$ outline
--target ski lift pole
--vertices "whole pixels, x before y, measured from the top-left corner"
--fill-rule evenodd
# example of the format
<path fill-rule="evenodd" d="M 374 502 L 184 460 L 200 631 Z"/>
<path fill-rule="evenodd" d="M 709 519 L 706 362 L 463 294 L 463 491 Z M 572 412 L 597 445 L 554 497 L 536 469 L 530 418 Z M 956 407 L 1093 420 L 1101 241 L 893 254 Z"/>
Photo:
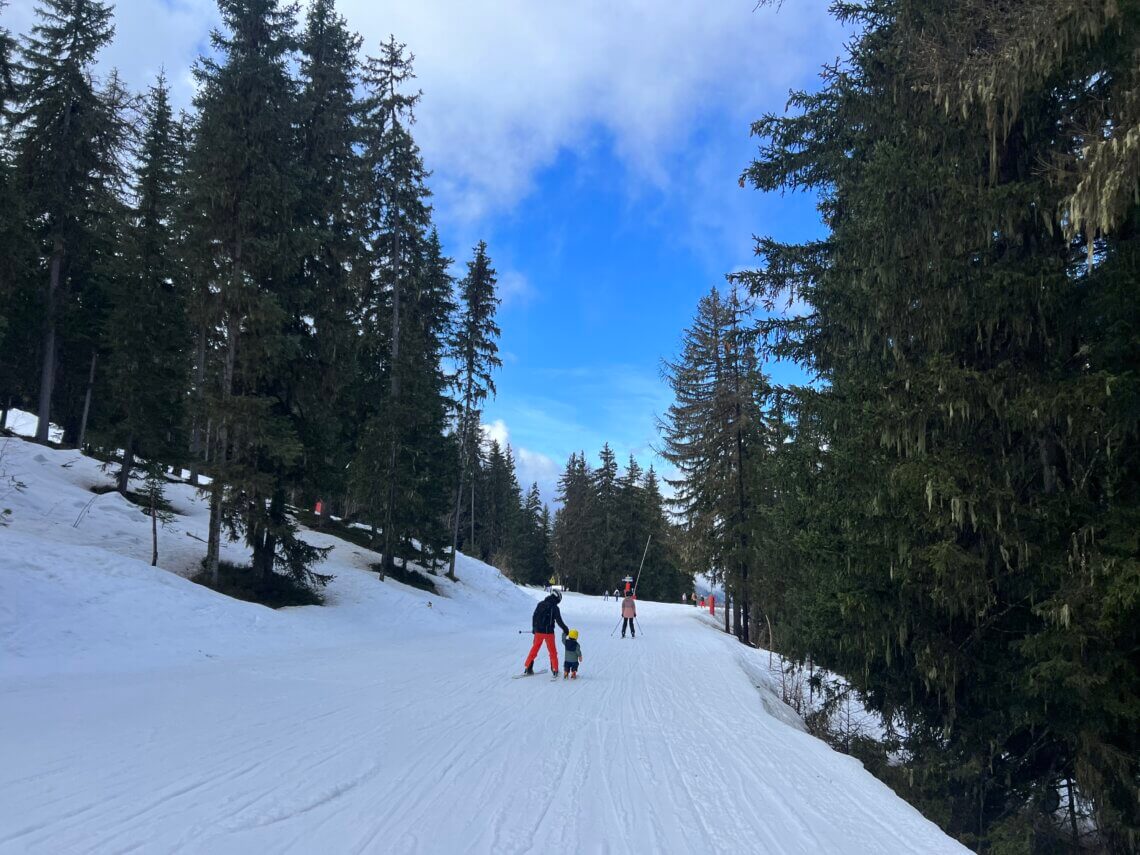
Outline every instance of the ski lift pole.
<path fill-rule="evenodd" d="M 643 551 L 643 556 L 639 565 L 639 570 L 634 584 L 633 591 L 636 594 L 641 573 L 643 569 L 645 560 L 652 535 L 650 534 L 647 538 L 645 549 Z"/>

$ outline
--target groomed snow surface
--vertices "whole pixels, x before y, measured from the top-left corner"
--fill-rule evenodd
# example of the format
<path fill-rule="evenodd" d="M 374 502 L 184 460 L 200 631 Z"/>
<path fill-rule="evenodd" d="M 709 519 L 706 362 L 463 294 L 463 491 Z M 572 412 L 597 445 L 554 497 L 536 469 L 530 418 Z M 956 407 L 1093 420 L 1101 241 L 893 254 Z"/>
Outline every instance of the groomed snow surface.
<path fill-rule="evenodd" d="M 78 454 L 0 438 L 0 507 L 14 511 L 0 539 L 0 852 L 401 853 L 945 853 L 966 851 L 859 766 L 807 734 L 769 685 L 764 652 L 743 649 L 691 606 L 640 602 L 638 638 L 619 638 L 617 603 L 568 593 L 561 613 L 580 633 L 584 659 L 577 682 L 550 680 L 543 652 L 534 677 L 514 680 L 528 648 L 530 613 L 543 592 L 516 587 L 487 565 L 461 557 L 457 584 L 443 583 L 440 597 L 379 578 L 367 569 L 379 556 L 326 535 L 307 533 L 312 542 L 335 547 L 321 570 L 334 574 L 326 606 L 273 610 L 229 599 L 184 579 L 204 553 L 207 508 L 191 488 L 172 484 L 168 492 L 179 517 L 160 533 L 160 568 L 149 567 L 150 519 L 114 493 L 96 496 L 87 488 L 111 481 L 95 462 Z M 222 557 L 245 560 L 236 543 Z"/>

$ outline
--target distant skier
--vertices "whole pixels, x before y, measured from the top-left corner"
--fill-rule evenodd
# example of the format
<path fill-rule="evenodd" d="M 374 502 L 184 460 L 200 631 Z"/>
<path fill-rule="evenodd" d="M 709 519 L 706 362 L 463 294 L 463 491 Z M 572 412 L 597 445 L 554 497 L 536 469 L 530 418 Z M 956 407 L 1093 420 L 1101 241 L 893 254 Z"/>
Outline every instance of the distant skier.
<path fill-rule="evenodd" d="M 541 645 L 545 642 L 549 653 L 552 675 L 557 679 L 559 666 L 554 635 L 554 624 L 559 625 L 564 633 L 569 633 L 569 629 L 562 620 L 558 604 L 563 596 L 558 590 L 554 590 L 536 606 L 532 618 L 532 631 L 534 635 L 534 641 L 524 664 L 524 674 L 534 674 L 533 665 Z"/>
<path fill-rule="evenodd" d="M 564 668 L 563 679 L 576 679 L 579 664 L 583 659 L 581 648 L 578 640 L 579 634 L 577 629 L 573 629 L 563 635 L 564 651 Z"/>
<path fill-rule="evenodd" d="M 609 591 L 608 589 L 604 589 L 603 594 L 603 602 L 604 602 L 608 601 L 609 597 Z"/>
<path fill-rule="evenodd" d="M 623 620 L 622 623 L 621 638 L 625 637 L 627 625 L 631 635 L 631 639 L 635 637 L 635 624 L 636 612 L 635 599 L 632 594 L 627 593 L 626 597 L 622 600 L 621 611 Z"/>

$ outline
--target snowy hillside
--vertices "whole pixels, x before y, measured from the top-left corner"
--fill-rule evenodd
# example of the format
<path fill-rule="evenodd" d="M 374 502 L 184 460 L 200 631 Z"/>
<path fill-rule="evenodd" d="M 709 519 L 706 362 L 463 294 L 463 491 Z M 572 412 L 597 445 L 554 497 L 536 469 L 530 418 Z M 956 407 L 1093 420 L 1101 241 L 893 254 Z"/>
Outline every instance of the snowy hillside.
<path fill-rule="evenodd" d="M 965 851 L 851 760 L 807 735 L 765 682 L 760 655 L 716 632 L 708 615 L 680 605 L 639 604 L 642 631 L 634 641 L 611 635 L 617 621 L 616 603 L 570 594 L 562 614 L 581 634 L 584 660 L 578 682 L 553 682 L 545 676 L 514 680 L 530 642 L 529 617 L 539 592 L 517 588 L 489 566 L 461 558 L 457 584 L 443 583 L 440 597 L 378 577 L 367 569 L 379 556 L 324 534 L 306 533 L 313 542 L 334 547 L 321 572 L 333 573 L 328 606 L 272 610 L 226 598 L 183 579 L 204 552 L 206 508 L 188 486 L 168 490 L 179 517 L 160 535 L 160 569 L 149 567 L 149 518 L 114 493 L 95 496 L 88 488 L 111 480 L 94 460 L 0 437 L 0 483 L 26 485 L 0 494 L 0 505 L 13 511 L 0 541 L 0 852 L 563 852 L 949 853 Z M 231 544 L 223 558 L 244 560 L 243 549 Z"/>

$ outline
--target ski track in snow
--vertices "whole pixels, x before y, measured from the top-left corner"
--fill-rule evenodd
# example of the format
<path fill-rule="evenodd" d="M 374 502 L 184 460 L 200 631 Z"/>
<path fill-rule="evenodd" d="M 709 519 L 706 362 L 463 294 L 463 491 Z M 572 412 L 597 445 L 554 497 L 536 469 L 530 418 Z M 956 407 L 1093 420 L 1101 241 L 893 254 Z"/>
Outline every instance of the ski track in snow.
<path fill-rule="evenodd" d="M 742 648 L 693 607 L 640 602 L 639 620 L 648 632 L 626 640 L 614 631 L 619 604 L 569 593 L 561 608 L 568 625 L 579 628 L 585 657 L 577 680 L 509 679 L 521 668 L 531 637 L 520 633 L 540 592 L 518 590 L 478 561 L 459 561 L 459 582 L 438 597 L 378 578 L 364 569 L 376 556 L 313 532 L 313 542 L 337 544 L 326 568 L 335 575 L 328 607 L 277 611 L 231 601 L 136 559 L 149 555 L 149 519 L 114 495 L 97 497 L 78 527 L 72 523 L 91 495 L 82 489 L 107 477 L 75 454 L 19 444 L 7 452 L 30 489 L 16 500 L 13 525 L 0 531 L 0 785 L 0 853 L 541 853 L 951 853 L 966 852 L 859 766 L 791 724 L 756 666 L 766 654 Z M 181 532 L 204 533 L 203 504 L 189 488 L 172 488 L 172 501 L 184 514 L 164 537 L 164 555 L 176 568 L 189 566 L 201 546 Z M 535 669 L 549 666 L 543 648 Z"/>

